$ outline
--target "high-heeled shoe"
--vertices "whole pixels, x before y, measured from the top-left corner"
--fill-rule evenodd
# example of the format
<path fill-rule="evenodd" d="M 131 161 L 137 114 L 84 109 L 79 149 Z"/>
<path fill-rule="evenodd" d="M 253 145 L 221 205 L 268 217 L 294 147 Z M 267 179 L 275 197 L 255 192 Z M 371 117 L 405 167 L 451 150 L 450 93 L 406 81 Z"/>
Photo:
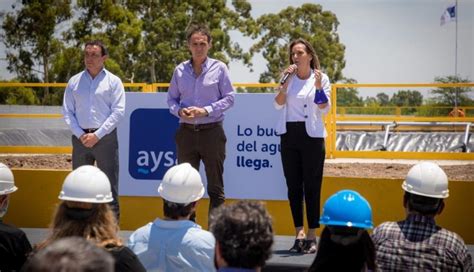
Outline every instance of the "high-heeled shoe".
<path fill-rule="evenodd" d="M 312 239 L 308 240 L 305 240 L 304 243 L 303 252 L 307 254 L 312 254 L 316 252 L 317 250 L 317 243 L 316 239 Z"/>
<path fill-rule="evenodd" d="M 305 243 L 305 239 L 303 238 L 301 239 L 295 239 L 294 245 L 289 249 L 289 252 L 292 253 L 302 253 Z"/>

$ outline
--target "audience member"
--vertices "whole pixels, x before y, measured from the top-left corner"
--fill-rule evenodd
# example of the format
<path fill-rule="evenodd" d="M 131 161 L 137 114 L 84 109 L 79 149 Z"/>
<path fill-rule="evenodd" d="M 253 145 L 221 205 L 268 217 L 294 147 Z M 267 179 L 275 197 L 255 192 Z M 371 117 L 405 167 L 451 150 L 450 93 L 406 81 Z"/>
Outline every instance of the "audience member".
<path fill-rule="evenodd" d="M 14 183 L 14 177 L 12 171 L 4 164 L 0 162 L 0 271 L 9 271 L 14 270 L 18 271 L 23 265 L 32 249 L 29 241 L 25 233 L 18 228 L 4 223 L 3 218 L 7 212 L 10 199 L 10 194 L 14 192 L 18 189 Z"/>
<path fill-rule="evenodd" d="M 36 253 L 27 261 L 22 270 L 24 272 L 114 272 L 114 260 L 110 254 L 83 238 L 79 237 L 69 237 L 57 240 Z"/>
<path fill-rule="evenodd" d="M 272 221 L 267 211 L 261 202 L 253 201 L 239 201 L 229 205 L 221 206 L 215 210 L 211 216 L 211 220 L 210 231 L 214 234 L 216 241 L 215 258 L 218 271 L 260 271 L 265 264 L 266 260 L 271 256 L 271 249 L 273 242 L 273 236 Z"/>
<path fill-rule="evenodd" d="M 202 229 L 199 225 L 190 220 L 196 210 L 197 202 L 204 194 L 204 189 L 199 172 L 188 163 L 183 163 L 170 168 L 165 174 L 157 192 L 163 197 L 163 205 L 164 219 L 157 218 L 154 222 L 149 223 L 135 231 L 129 238 L 128 246 L 135 252 L 147 270 L 166 271 L 214 271 L 214 259 L 215 239 L 211 233 Z"/>
<path fill-rule="evenodd" d="M 398 222 L 386 222 L 375 228 L 372 237 L 377 251 L 376 260 L 378 266 L 381 270 L 400 271 L 473 271 L 472 259 L 462 238 L 455 233 L 436 225 L 434 218 L 444 210 L 444 199 L 449 196 L 448 179 L 445 173 L 437 164 L 430 162 L 423 162 L 413 166 L 409 171 L 405 180 L 402 185 L 404 191 L 403 204 L 407 215 L 406 219 Z"/>
<path fill-rule="evenodd" d="M 65 237 L 78 236 L 85 238 L 108 251 L 115 258 L 115 271 L 146 271 L 140 262 L 135 254 L 128 248 L 124 246 L 121 240 L 118 236 L 118 227 L 115 216 L 111 208 L 108 204 L 113 200 L 110 183 L 106 175 L 99 169 L 93 166 L 86 165 L 73 170 L 66 178 L 59 196 L 62 201 L 56 209 L 49 236 L 36 247 L 42 249 L 55 241 Z"/>
<path fill-rule="evenodd" d="M 323 209 L 323 215 L 321 216 L 320 223 L 327 226 L 323 230 L 320 240 L 316 257 L 309 270 L 310 271 L 375 271 L 375 250 L 374 245 L 366 229 L 373 227 L 371 207 L 367 200 L 356 191 L 348 190 L 342 190 L 331 196 L 326 202 Z"/>

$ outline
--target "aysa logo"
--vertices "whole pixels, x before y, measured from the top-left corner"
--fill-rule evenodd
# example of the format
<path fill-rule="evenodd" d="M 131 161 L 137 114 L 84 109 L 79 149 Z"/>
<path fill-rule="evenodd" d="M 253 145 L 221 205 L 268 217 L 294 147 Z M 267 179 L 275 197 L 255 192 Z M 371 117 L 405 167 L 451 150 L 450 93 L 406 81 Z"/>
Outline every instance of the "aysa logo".
<path fill-rule="evenodd" d="M 137 109 L 131 113 L 130 119 L 129 168 L 129 172 L 132 177 L 136 179 L 142 179 L 161 180 L 168 169 L 176 163 L 176 148 L 174 138 L 175 133 L 178 126 L 178 122 L 177 118 L 170 114 L 168 109 Z"/>

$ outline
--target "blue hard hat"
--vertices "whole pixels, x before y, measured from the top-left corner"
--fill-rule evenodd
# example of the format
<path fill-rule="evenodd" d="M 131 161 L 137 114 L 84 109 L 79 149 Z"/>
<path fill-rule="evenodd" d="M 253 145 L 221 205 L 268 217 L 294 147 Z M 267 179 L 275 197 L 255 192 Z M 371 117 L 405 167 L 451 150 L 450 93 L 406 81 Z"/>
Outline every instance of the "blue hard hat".
<path fill-rule="evenodd" d="M 340 226 L 364 228 L 365 229 L 373 227 L 371 206 L 368 201 L 357 192 L 352 190 L 341 190 L 327 199 L 323 208 L 323 213 L 320 219 L 320 224 L 332 226 Z"/>

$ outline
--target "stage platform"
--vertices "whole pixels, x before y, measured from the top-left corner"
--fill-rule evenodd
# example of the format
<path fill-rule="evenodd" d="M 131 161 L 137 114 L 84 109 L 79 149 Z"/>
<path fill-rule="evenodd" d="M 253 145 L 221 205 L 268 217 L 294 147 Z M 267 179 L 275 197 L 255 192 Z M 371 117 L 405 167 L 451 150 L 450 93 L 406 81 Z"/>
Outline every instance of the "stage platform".
<path fill-rule="evenodd" d="M 267 261 L 266 266 L 262 271 L 306 271 L 314 259 L 316 254 L 303 254 L 289 253 L 288 250 L 293 244 L 295 237 L 289 236 L 276 235 L 273 247 L 273 253 L 271 258 Z M 32 244 L 38 243 L 46 237 L 47 233 L 47 229 L 39 228 L 21 228 L 24 230 Z M 126 242 L 133 231 L 120 231 L 120 237 Z M 474 245 L 467 245 L 471 255 L 474 257 Z"/>

